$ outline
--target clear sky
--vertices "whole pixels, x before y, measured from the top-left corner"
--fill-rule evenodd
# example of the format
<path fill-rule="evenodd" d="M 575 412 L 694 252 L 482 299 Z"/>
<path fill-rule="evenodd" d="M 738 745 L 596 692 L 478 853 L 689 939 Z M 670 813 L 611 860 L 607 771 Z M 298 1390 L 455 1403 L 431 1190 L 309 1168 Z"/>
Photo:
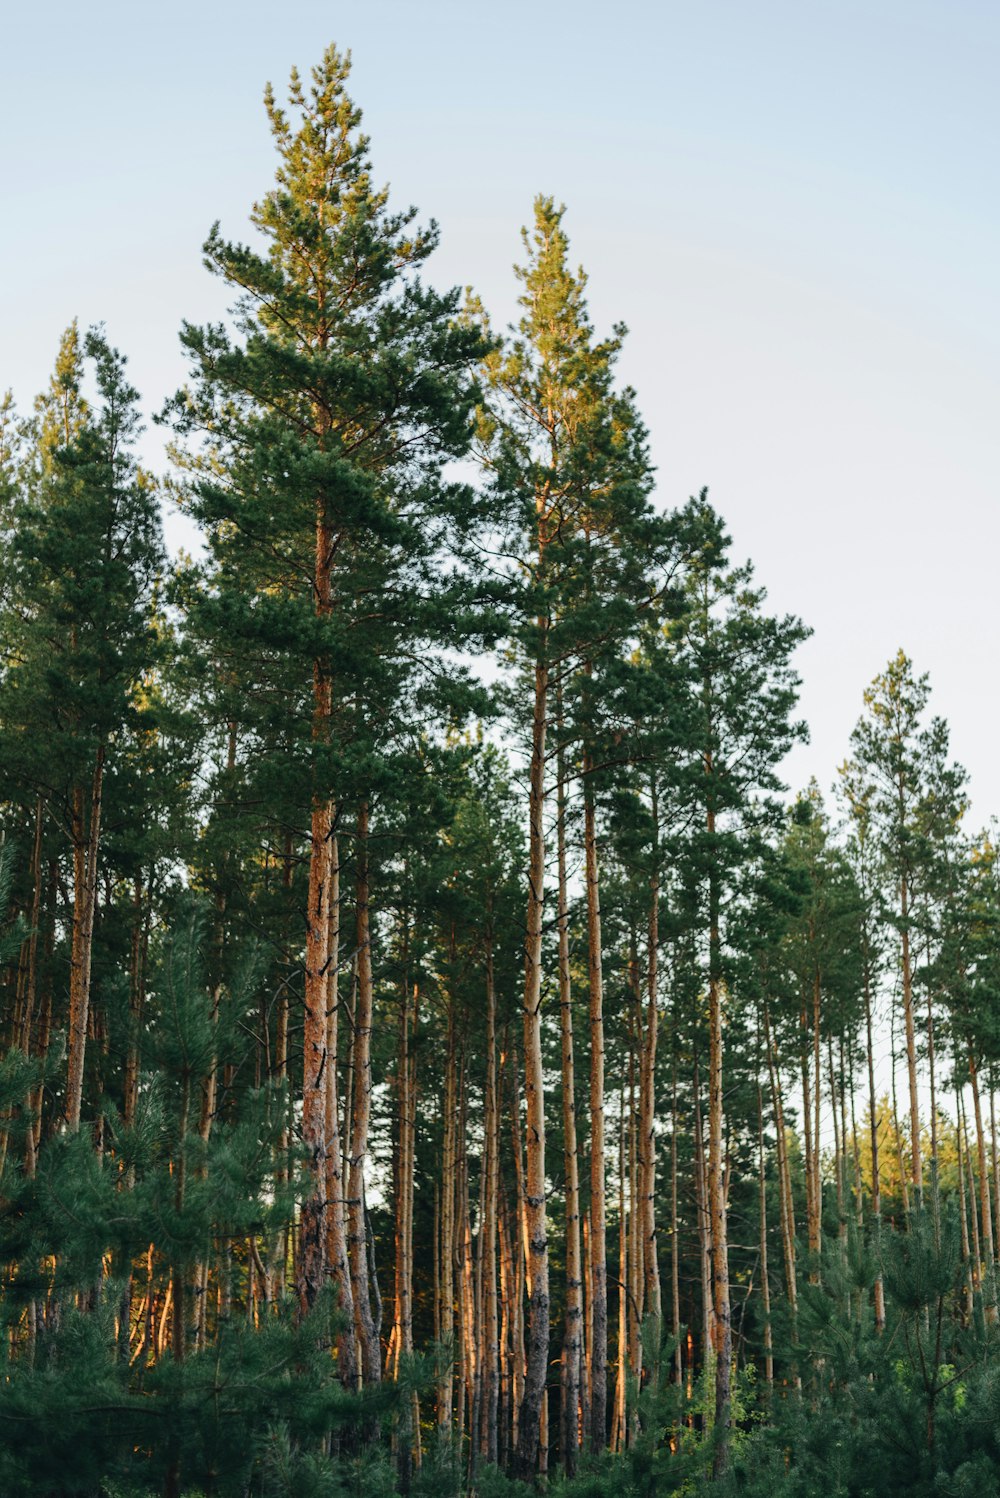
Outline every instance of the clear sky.
<path fill-rule="evenodd" d="M 269 186 L 273 163 L 260 97 L 266 79 L 281 87 L 293 62 L 305 70 L 331 39 L 354 53 L 353 89 L 372 140 L 375 173 L 442 226 L 435 280 L 475 285 L 500 323 L 512 316 L 518 233 L 539 190 L 565 201 L 574 253 L 591 275 L 591 309 L 600 328 L 622 318 L 631 329 L 623 364 L 650 426 L 662 503 L 673 505 L 706 484 L 733 532 L 735 558 L 752 557 L 775 607 L 799 613 L 816 631 L 799 656 L 812 743 L 791 757 L 789 779 L 830 785 L 869 680 L 901 644 L 932 678 L 934 706 L 952 722 L 954 752 L 971 769 L 975 818 L 1000 812 L 1000 713 L 996 683 L 1000 346 L 1000 195 L 998 189 L 1000 6 L 993 0 L 697 0 L 508 0 L 502 4 L 432 0 L 123 3 L 7 0 L 0 25 L 0 388 L 11 384 L 23 408 L 46 380 L 60 332 L 71 318 L 105 322 L 152 410 L 183 378 L 177 326 L 221 314 L 222 290 L 201 267 L 200 244 L 215 218 L 232 237 L 243 235 L 249 203 Z"/>

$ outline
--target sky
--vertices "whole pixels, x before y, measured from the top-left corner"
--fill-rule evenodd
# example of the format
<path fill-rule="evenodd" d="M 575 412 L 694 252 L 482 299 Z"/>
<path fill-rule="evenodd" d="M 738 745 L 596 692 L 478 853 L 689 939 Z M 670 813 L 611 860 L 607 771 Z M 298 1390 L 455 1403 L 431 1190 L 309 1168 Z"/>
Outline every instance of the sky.
<path fill-rule="evenodd" d="M 201 265 L 201 244 L 216 219 L 230 238 L 246 237 L 248 208 L 271 184 L 274 160 L 260 98 L 267 79 L 280 91 L 293 64 L 305 71 L 331 40 L 353 53 L 352 89 L 371 137 L 375 176 L 442 229 L 429 277 L 442 285 L 473 284 L 499 325 L 514 317 L 519 232 L 539 191 L 563 201 L 574 258 L 588 269 L 591 313 L 600 331 L 622 319 L 630 330 L 621 364 L 650 429 L 659 504 L 671 507 L 706 485 L 733 538 L 733 560 L 752 558 L 775 610 L 799 614 L 814 631 L 797 656 L 812 742 L 793 751 L 785 770 L 791 786 L 832 786 L 868 683 L 901 645 L 931 679 L 933 707 L 951 722 L 954 753 L 970 771 L 975 823 L 1000 812 L 1000 702 L 996 682 L 1000 356 L 999 5 L 968 0 L 837 0 L 836 5 L 789 0 L 640 0 L 368 1 L 356 4 L 207 0 L 156 5 L 6 1 L 0 31 L 0 386 L 11 386 L 23 410 L 47 380 L 60 334 L 71 318 L 106 324 L 151 412 L 185 379 L 178 327 L 223 316 L 227 296 Z M 149 431 L 146 461 L 163 470 L 162 435 Z M 175 516 L 167 527 L 174 546 L 187 538 Z"/>

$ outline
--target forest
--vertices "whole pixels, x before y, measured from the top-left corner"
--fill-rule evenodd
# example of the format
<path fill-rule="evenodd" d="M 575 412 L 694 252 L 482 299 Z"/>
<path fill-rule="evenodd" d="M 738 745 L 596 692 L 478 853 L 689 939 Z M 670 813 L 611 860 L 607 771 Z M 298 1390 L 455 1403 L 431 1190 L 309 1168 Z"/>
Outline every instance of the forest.
<path fill-rule="evenodd" d="M 325 1498 L 340 1495 L 789 1498 L 1000 1496 L 1000 868 L 993 832 L 970 827 L 968 784 L 919 667 L 901 648 L 865 688 L 846 763 L 794 793 L 781 766 L 808 731 L 797 715 L 796 653 L 808 624 L 776 613 L 704 491 L 679 504 L 658 489 L 640 399 L 618 373 L 625 327 L 595 328 L 557 198 L 536 197 L 515 275 L 520 321 L 500 329 L 472 290 L 433 287 L 437 227 L 379 187 L 349 84 L 349 56 L 331 46 L 311 72 L 264 96 L 277 164 L 239 242 L 212 228 L 202 254 L 232 302 L 225 322 L 180 328 L 189 379 L 162 410 L 146 412 L 106 328 L 69 326 L 34 405 L 0 400 L 0 1487 L 3 1498 Z M 162 529 L 168 503 L 198 528 L 195 554 L 169 554 Z M 169 439 L 168 471 L 152 474 L 140 459 L 145 422 Z"/>

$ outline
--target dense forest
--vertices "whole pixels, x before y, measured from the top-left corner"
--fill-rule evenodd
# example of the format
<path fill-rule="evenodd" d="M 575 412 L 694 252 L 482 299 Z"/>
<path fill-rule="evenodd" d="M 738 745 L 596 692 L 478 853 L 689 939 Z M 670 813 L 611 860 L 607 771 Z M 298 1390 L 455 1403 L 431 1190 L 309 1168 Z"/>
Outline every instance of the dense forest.
<path fill-rule="evenodd" d="M 436 290 L 428 275 L 438 232 L 376 185 L 343 54 L 333 48 L 282 104 L 267 90 L 277 177 L 251 211 L 249 244 L 210 231 L 204 261 L 232 295 L 226 322 L 181 328 L 189 381 L 154 419 L 169 438 L 170 472 L 153 476 L 140 462 L 141 400 L 104 328 L 65 331 L 49 384 L 26 412 L 0 402 L 0 1494 L 98 1498 L 374 1494 L 744 1495 L 1000 1495 L 1000 1150 L 1000 869 L 992 835 L 967 828 L 967 783 L 919 670 L 901 649 L 868 686 L 845 764 L 791 796 L 781 763 L 807 730 L 796 717 L 798 618 L 776 616 L 704 492 L 676 508 L 657 485 L 637 396 L 618 376 L 625 328 L 595 329 L 556 199 L 537 197 L 516 270 L 519 322 L 501 331 L 472 292 Z M 167 556 L 161 518 L 171 502 L 200 530 L 196 555 Z"/>

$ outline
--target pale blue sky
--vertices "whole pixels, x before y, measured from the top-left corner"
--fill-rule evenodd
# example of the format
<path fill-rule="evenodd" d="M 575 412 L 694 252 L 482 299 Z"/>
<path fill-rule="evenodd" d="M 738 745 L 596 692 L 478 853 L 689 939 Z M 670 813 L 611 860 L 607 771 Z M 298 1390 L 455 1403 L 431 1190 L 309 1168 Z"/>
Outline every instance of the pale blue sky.
<path fill-rule="evenodd" d="M 152 410 L 182 378 L 177 325 L 221 313 L 220 289 L 200 266 L 200 245 L 214 218 L 233 236 L 244 234 L 248 204 L 269 185 L 273 162 L 259 98 L 266 79 L 282 85 L 293 62 L 307 68 L 330 39 L 354 52 L 354 92 L 365 113 L 377 175 L 443 227 L 434 279 L 475 284 L 499 322 L 512 314 L 517 233 L 538 190 L 564 199 L 575 253 L 591 274 L 591 307 L 600 326 L 622 317 L 632 328 L 623 365 L 651 428 L 662 502 L 673 505 L 705 483 L 731 526 L 737 556 L 751 555 L 776 607 L 799 612 L 816 631 L 799 656 L 813 745 L 794 754 L 788 775 L 830 784 L 869 680 L 901 643 L 932 677 L 935 706 L 952 721 L 955 751 L 972 771 L 976 817 L 1000 810 L 1000 713 L 996 701 L 1000 337 L 998 333 L 1000 5 L 962 0 L 781 0 L 463 4 L 445 0 L 314 3 L 28 4 L 7 0 L 0 25 L 0 388 L 10 384 L 24 407 L 46 378 L 59 333 L 72 316 L 107 322 Z"/>

